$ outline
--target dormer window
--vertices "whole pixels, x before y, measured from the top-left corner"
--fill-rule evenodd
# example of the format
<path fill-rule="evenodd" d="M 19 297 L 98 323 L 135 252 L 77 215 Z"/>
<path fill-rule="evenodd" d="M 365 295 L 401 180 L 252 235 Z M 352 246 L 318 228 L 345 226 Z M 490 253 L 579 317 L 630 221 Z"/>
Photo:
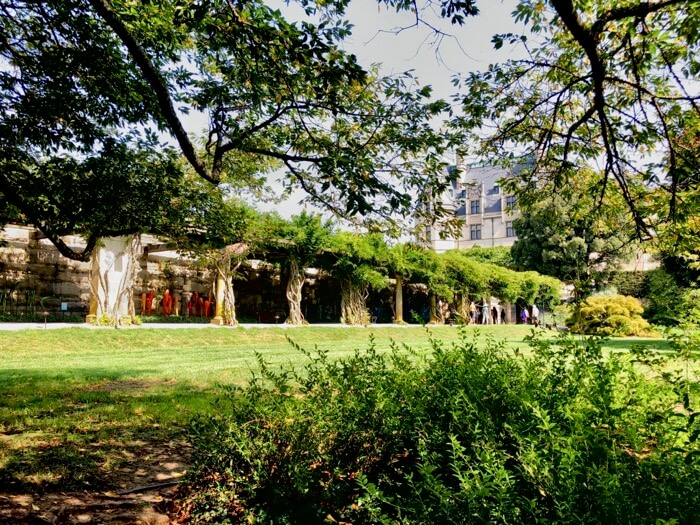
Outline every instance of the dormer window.
<path fill-rule="evenodd" d="M 481 204 L 480 200 L 471 200 L 470 203 L 470 214 L 474 215 L 476 214 L 480 214 L 481 212 Z"/>

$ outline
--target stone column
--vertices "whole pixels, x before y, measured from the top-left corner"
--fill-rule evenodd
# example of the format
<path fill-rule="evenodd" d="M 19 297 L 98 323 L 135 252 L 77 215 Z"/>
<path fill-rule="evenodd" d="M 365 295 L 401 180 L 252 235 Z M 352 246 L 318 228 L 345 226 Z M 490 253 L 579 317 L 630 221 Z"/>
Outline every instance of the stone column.
<path fill-rule="evenodd" d="M 211 320 L 211 324 L 221 326 L 225 324 L 225 320 L 223 316 L 224 296 L 226 283 L 224 277 L 220 271 L 217 271 L 216 290 L 215 317 Z"/>
<path fill-rule="evenodd" d="M 396 282 L 395 299 L 395 314 L 394 323 L 401 324 L 404 322 L 403 317 L 403 296 L 402 291 L 403 283 L 402 276 L 397 274 L 395 277 Z"/>
<path fill-rule="evenodd" d="M 181 295 L 182 299 L 181 303 L 183 315 L 184 317 L 189 318 L 189 303 L 191 299 L 192 295 L 192 292 L 188 291 L 184 291 Z"/>

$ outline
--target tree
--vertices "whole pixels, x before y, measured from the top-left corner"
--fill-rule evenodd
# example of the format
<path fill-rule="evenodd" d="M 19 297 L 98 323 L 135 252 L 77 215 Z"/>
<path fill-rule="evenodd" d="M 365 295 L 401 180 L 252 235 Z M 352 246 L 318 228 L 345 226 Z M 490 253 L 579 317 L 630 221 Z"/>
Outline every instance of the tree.
<path fill-rule="evenodd" d="M 195 197 L 187 201 L 189 222 L 188 227 L 171 231 L 169 237 L 174 244 L 177 251 L 192 258 L 202 265 L 213 269 L 216 276 L 216 322 L 232 326 L 237 324 L 233 283 L 239 269 L 250 253 L 259 249 L 274 229 L 276 223 L 274 217 L 269 217 L 256 211 L 241 200 L 224 194 L 217 189 L 194 180 L 191 187 L 200 188 Z"/>
<path fill-rule="evenodd" d="M 528 26 L 536 43 L 531 46 L 526 35 L 498 35 L 493 39 L 497 48 L 507 44 L 523 45 L 527 58 L 490 66 L 487 71 L 465 76 L 462 100 L 465 114 L 459 124 L 483 134 L 482 155 L 501 155 L 505 149 L 510 164 L 520 163 L 520 192 L 539 191 L 541 181 L 548 180 L 557 191 L 578 176 L 579 169 L 600 161 L 602 168 L 592 187 L 601 203 L 613 186 L 626 204 L 638 235 L 643 239 L 663 230 L 664 225 L 684 220 L 683 207 L 698 208 L 698 178 L 689 175 L 684 166 L 695 161 L 695 154 L 679 137 L 697 136 L 700 97 L 694 84 L 700 67 L 697 57 L 700 44 L 700 4 L 683 0 L 637 1 L 633 0 L 520 0 L 514 18 Z"/>
<path fill-rule="evenodd" d="M 271 250 L 282 253 L 284 262 L 289 266 L 282 271 L 288 275 L 286 292 L 289 308 L 289 313 L 286 323 L 298 325 L 305 323 L 301 308 L 302 292 L 305 281 L 305 269 L 313 266 L 319 262 L 324 255 L 323 251 L 328 249 L 332 232 L 330 223 L 322 220 L 321 216 L 303 211 L 301 214 L 293 216 L 291 220 L 282 222 L 279 229 L 270 240 Z"/>
<path fill-rule="evenodd" d="M 389 256 L 387 246 L 381 234 L 362 234 L 340 231 L 333 236 L 330 243 L 330 250 L 333 261 L 330 267 L 333 274 L 340 282 L 341 288 L 341 322 L 352 325 L 369 323 L 370 316 L 366 306 L 366 301 L 370 288 L 381 289 L 386 287 L 388 276 L 384 273 Z"/>
<path fill-rule="evenodd" d="M 453 291 L 456 297 L 456 310 L 463 319 L 469 319 L 471 302 L 479 302 L 489 299 L 491 295 L 489 288 L 488 272 L 484 272 L 487 266 L 470 258 L 471 249 L 462 251 L 448 251 L 441 255 L 445 265 L 443 277 L 448 283 L 449 289 Z"/>
<path fill-rule="evenodd" d="M 634 228 L 624 210 L 624 204 L 614 190 L 609 191 L 601 206 L 588 184 L 595 183 L 595 173 L 581 173 L 564 188 L 556 190 L 543 183 L 537 194 L 524 195 L 519 202 L 520 214 L 513 223 L 518 237 L 511 250 L 513 262 L 522 269 L 533 270 L 574 284 L 576 298 L 586 297 L 594 287 L 599 287 L 606 282 L 608 276 L 618 268 L 621 263 L 630 258 L 636 246 L 633 242 Z"/>
<path fill-rule="evenodd" d="M 131 207 L 144 211 L 155 206 L 166 211 L 173 197 L 173 179 L 182 180 L 172 148 L 158 140 L 157 130 L 171 135 L 180 153 L 200 178 L 215 184 L 237 182 L 238 170 L 226 159 L 242 154 L 277 160 L 285 167 L 287 184 L 305 189 L 312 200 L 345 217 L 362 215 L 379 220 L 393 220 L 402 215 L 414 216 L 449 184 L 442 175 L 442 155 L 450 145 L 448 137 L 432 128 L 431 119 L 450 110 L 445 101 L 432 101 L 430 87 L 416 88 L 410 75 L 382 79 L 360 67 L 355 58 L 338 47 L 351 31 L 343 16 L 346 2 L 298 1 L 307 16 L 297 23 L 287 20 L 282 13 L 257 0 L 235 3 L 224 0 L 158 0 L 146 3 L 123 0 L 0 0 L 0 59 L 9 66 L 1 69 L 0 156 L 0 215 L 17 215 L 40 228 L 65 256 L 86 261 L 100 237 L 153 229 L 158 214 L 133 217 Z M 208 113 L 210 124 L 203 150 L 197 147 L 183 125 L 182 113 Z M 472 1 L 441 2 L 442 13 L 457 22 L 475 13 Z M 128 177 L 135 158 L 153 183 L 153 190 L 134 192 Z M 59 236 L 75 232 L 85 234 L 88 246 L 80 253 L 63 244 Z M 411 5 L 391 0 L 387 3 L 399 9 L 410 9 Z M 85 187 L 87 192 L 59 191 L 74 185 Z M 120 194 L 133 194 L 134 199 L 121 206 Z M 92 195 L 99 188 L 107 197 L 93 202 Z"/>
<path fill-rule="evenodd" d="M 425 263 L 428 251 L 423 247 L 412 243 L 398 243 L 390 247 L 386 267 L 390 275 L 394 275 L 395 283 L 394 318 L 394 322 L 401 325 L 405 322 L 403 316 L 403 287 L 405 282 L 412 280 L 419 275 L 424 278 L 428 267 Z"/>

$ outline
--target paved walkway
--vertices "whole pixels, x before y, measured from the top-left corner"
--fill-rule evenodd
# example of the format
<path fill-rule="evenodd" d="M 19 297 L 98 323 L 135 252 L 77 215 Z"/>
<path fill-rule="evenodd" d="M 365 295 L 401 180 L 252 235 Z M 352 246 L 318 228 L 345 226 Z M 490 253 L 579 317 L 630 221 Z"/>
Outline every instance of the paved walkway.
<path fill-rule="evenodd" d="M 102 326 L 96 326 L 86 323 L 42 323 L 22 323 L 0 322 L 0 331 L 15 331 L 29 329 L 48 329 L 79 328 L 99 330 L 114 329 L 114 328 Z M 140 326 L 120 327 L 116 328 L 122 330 L 149 329 L 180 329 L 184 328 L 195 329 L 229 329 L 233 327 L 219 326 L 207 323 L 144 323 Z M 244 329 L 255 328 L 269 328 L 296 329 L 306 327 L 355 328 L 359 325 L 347 325 L 339 323 L 324 323 L 305 325 L 304 326 L 283 324 L 242 323 L 237 326 Z M 412 325 L 399 325 L 389 323 L 385 324 L 373 324 L 367 326 L 378 327 L 387 327 L 400 328 Z"/>

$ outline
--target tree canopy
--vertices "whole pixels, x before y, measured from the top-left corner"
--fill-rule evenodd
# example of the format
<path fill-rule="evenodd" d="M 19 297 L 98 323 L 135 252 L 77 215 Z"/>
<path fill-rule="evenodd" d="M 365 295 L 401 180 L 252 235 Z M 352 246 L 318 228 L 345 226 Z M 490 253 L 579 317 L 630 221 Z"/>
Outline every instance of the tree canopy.
<path fill-rule="evenodd" d="M 601 201 L 614 183 L 628 208 L 639 236 L 646 238 L 694 213 L 698 202 L 697 179 L 688 166 L 697 166 L 696 151 L 687 145 L 697 136 L 700 94 L 695 86 L 700 65 L 697 58 L 700 44 L 700 3 L 684 0 L 641 1 L 637 0 L 521 0 L 513 15 L 529 29 L 529 34 L 494 36 L 495 47 L 513 45 L 524 46 L 524 58 L 490 66 L 489 70 L 464 76 L 461 100 L 465 112 L 459 123 L 484 138 L 479 152 L 486 156 L 496 156 L 521 165 L 519 191 L 534 191 L 544 178 L 560 189 L 584 166 L 600 165 L 600 175 L 592 189 Z"/>
<path fill-rule="evenodd" d="M 87 259 L 98 237 L 151 228 L 162 215 L 133 216 L 128 208 L 167 210 L 180 195 L 177 156 L 181 155 L 200 178 L 215 184 L 236 184 L 240 176 L 237 160 L 246 155 L 276 161 L 286 172 L 286 184 L 303 188 L 314 201 L 344 217 L 365 216 L 368 221 L 420 215 L 428 201 L 449 183 L 442 175 L 443 155 L 451 138 L 433 128 L 432 119 L 449 111 L 448 103 L 432 100 L 430 87 L 417 87 L 410 75 L 382 78 L 358 65 L 356 58 L 339 47 L 352 28 L 343 17 L 346 1 L 324 2 L 298 1 L 303 13 L 299 20 L 290 20 L 281 12 L 257 0 L 232 3 L 224 0 L 158 0 L 146 3 L 123 0 L 0 0 L 0 101 L 0 154 L 0 215 L 20 218 L 41 228 L 63 254 L 76 259 Z M 189 134 L 182 117 L 190 112 L 209 116 L 209 129 L 201 147 Z M 476 12 L 472 0 L 440 2 L 442 14 L 457 23 Z M 87 236 L 87 247 L 81 254 L 59 241 L 62 234 L 77 232 Z M 145 188 L 129 180 L 132 171 L 147 175 Z M 385 3 L 399 10 L 411 9 L 411 5 L 391 0 Z M 129 206 L 121 206 L 121 193 L 129 195 Z M 91 198 L 97 190 L 106 194 L 105 200 Z M 170 135 L 175 148 L 162 138 Z M 82 191 L 69 191 L 74 184 Z"/>
<path fill-rule="evenodd" d="M 596 184 L 597 174 L 589 170 L 580 170 L 576 178 L 572 178 L 566 187 L 555 189 L 543 182 L 537 194 L 526 195 L 519 202 L 519 215 L 513 223 L 518 237 L 511 250 L 512 259 L 517 268 L 536 271 L 574 284 L 576 296 L 587 296 L 594 286 L 603 284 L 607 277 L 632 255 L 637 246 L 633 241 L 634 228 L 624 207 L 624 202 L 614 187 L 609 190 L 603 203 L 599 202 L 595 191 L 591 191 L 591 184 Z"/>

